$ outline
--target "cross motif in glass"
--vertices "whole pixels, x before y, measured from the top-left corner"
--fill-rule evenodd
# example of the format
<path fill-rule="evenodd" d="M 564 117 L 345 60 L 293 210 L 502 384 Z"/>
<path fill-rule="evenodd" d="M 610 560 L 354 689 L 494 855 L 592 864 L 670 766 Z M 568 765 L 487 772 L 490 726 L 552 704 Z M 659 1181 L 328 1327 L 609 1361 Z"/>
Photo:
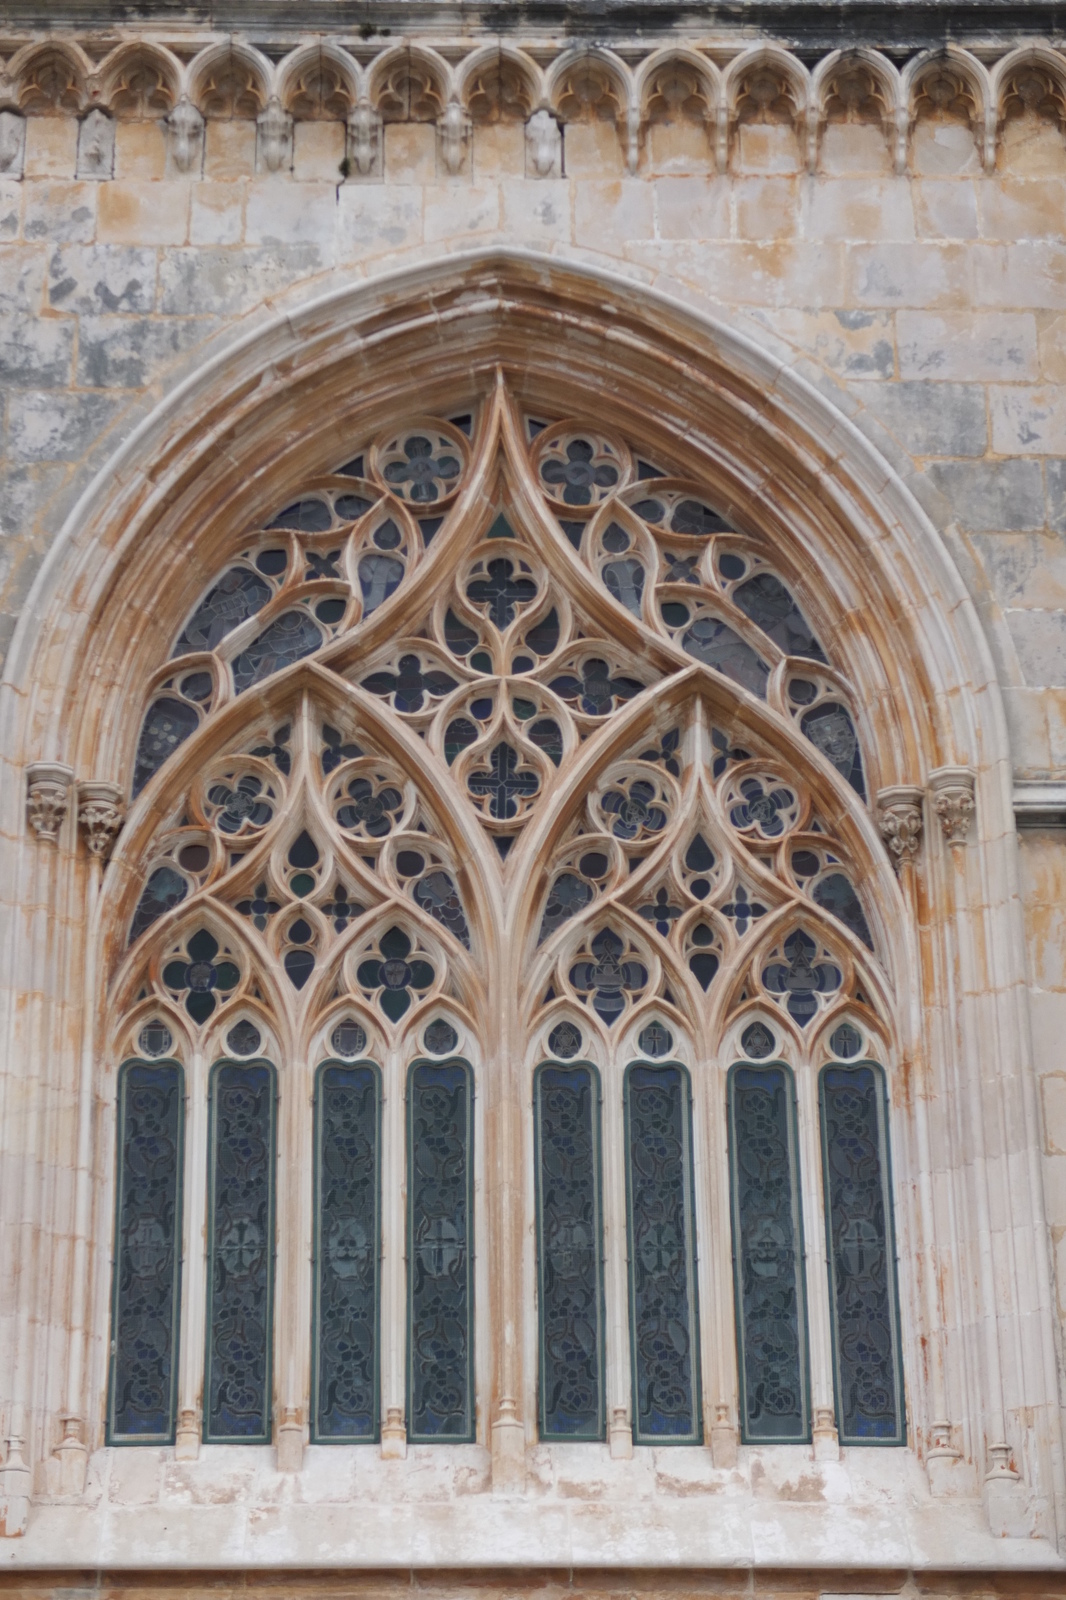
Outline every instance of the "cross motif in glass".
<path fill-rule="evenodd" d="M 279 903 L 267 897 L 267 885 L 265 881 L 256 886 L 252 896 L 236 904 L 237 911 L 242 915 L 250 918 L 258 931 L 265 931 L 269 920 L 280 908 Z"/>
<path fill-rule="evenodd" d="M 636 840 L 643 835 L 661 831 L 667 820 L 667 811 L 657 800 L 656 786 L 642 778 L 629 783 L 627 788 L 607 790 L 600 803 L 601 809 L 609 820 L 610 830 L 616 837 L 626 841 Z"/>
<path fill-rule="evenodd" d="M 669 902 L 668 890 L 661 886 L 656 895 L 655 900 L 639 907 L 638 914 L 653 925 L 658 933 L 664 937 L 669 935 L 672 925 L 682 915 L 682 908 Z"/>
<path fill-rule="evenodd" d="M 749 892 L 743 884 L 737 884 L 732 901 L 721 907 L 722 913 L 733 920 L 738 935 L 742 937 L 746 934 L 752 922 L 766 914 L 768 908 L 761 903 L 752 899 Z"/>
<path fill-rule="evenodd" d="M 608 663 L 603 658 L 592 658 L 582 664 L 578 674 L 565 674 L 553 680 L 549 687 L 567 701 L 576 701 L 580 710 L 590 716 L 602 716 L 608 714 L 614 707 L 616 701 L 625 702 L 641 692 L 646 686 L 634 679 L 622 676 L 613 677 Z"/>
<path fill-rule="evenodd" d="M 441 697 L 458 687 L 456 681 L 443 671 L 424 667 L 418 656 L 408 653 L 399 659 L 396 673 L 385 671 L 372 674 L 362 681 L 362 687 L 372 693 L 384 697 L 391 696 L 396 710 L 402 713 L 415 713 L 421 710 L 426 696 Z"/>
<path fill-rule="evenodd" d="M 591 953 L 594 959 L 578 961 L 570 970 L 570 981 L 578 991 L 591 996 L 594 1009 L 609 1025 L 618 1019 L 625 1007 L 627 994 L 637 994 L 643 990 L 648 980 L 647 968 L 635 959 L 624 960 L 625 944 L 619 936 L 608 928 L 595 935 L 591 942 Z"/>
<path fill-rule="evenodd" d="M 588 439 L 571 439 L 562 451 L 549 457 L 542 463 L 540 471 L 542 480 L 568 505 L 585 506 L 593 503 L 593 489 L 606 490 L 615 486 L 619 480 L 618 468 L 602 456 Z M 598 500 L 603 496 L 598 494 L 594 497 Z"/>
<path fill-rule="evenodd" d="M 489 814 L 494 820 L 501 821 L 512 819 L 519 813 L 519 802 L 530 799 L 540 789 L 540 778 L 529 768 L 520 768 L 518 752 L 505 741 L 495 746 L 489 757 L 489 772 L 475 771 L 467 777 L 467 789 L 478 799 L 488 801 Z"/>
<path fill-rule="evenodd" d="M 797 800 L 795 794 L 782 784 L 771 789 L 768 781 L 748 776 L 740 784 L 741 799 L 730 808 L 730 822 L 740 830 L 754 829 L 764 838 L 777 838 L 796 820 Z"/>
<path fill-rule="evenodd" d="M 356 776 L 346 787 L 351 802 L 341 806 L 337 812 L 337 820 L 341 827 L 361 831 L 371 838 L 384 838 L 398 822 L 403 803 L 402 792 L 390 785 L 378 788 L 368 779 Z"/>
<path fill-rule="evenodd" d="M 818 1009 L 817 995 L 838 990 L 842 981 L 841 970 L 829 961 L 816 961 L 817 947 L 816 942 L 801 930 L 796 930 L 784 941 L 783 950 L 786 961 L 772 962 L 765 967 L 762 975 L 763 983 L 770 993 L 785 996 L 787 1011 L 800 1026 L 806 1026 Z"/>
<path fill-rule="evenodd" d="M 364 914 L 365 908 L 349 898 L 348 890 L 339 882 L 335 888 L 331 899 L 323 904 L 321 908 L 324 915 L 332 919 L 335 931 L 342 933 L 348 924 Z"/>
<path fill-rule="evenodd" d="M 467 584 L 467 596 L 474 604 L 485 607 L 488 618 L 501 632 L 513 621 L 517 606 L 529 604 L 536 596 L 537 586 L 532 579 L 516 575 L 514 562 L 505 558 L 497 558 L 487 564 L 487 576 L 474 579 Z"/>
<path fill-rule="evenodd" d="M 441 438 L 438 443 L 439 453 L 435 454 L 432 439 L 422 435 L 414 435 L 407 438 L 402 445 L 402 459 L 389 461 L 384 470 L 384 479 L 401 497 L 419 504 L 429 504 L 448 493 L 461 472 L 461 463 L 457 456 L 439 448 L 447 442 Z"/>

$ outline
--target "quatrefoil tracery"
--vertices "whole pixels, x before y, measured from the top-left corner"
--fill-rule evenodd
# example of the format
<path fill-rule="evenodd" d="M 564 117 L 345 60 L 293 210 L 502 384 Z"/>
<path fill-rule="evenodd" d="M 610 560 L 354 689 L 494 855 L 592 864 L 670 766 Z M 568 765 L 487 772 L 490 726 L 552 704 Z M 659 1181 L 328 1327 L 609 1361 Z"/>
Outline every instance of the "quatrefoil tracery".
<path fill-rule="evenodd" d="M 130 916 L 130 958 L 214 896 L 295 992 L 333 1005 L 346 984 L 365 1011 L 395 992 L 385 978 L 370 991 L 338 951 L 383 938 L 390 914 L 412 946 L 435 939 L 437 984 L 502 933 L 485 925 L 486 878 L 503 873 L 528 912 L 509 935 L 516 960 L 536 951 L 521 1004 L 528 1009 L 552 989 L 611 1028 L 621 1013 L 655 1003 L 675 1017 L 727 990 L 780 1006 L 802 991 L 824 1007 L 847 995 L 854 947 L 875 945 L 848 852 L 813 816 L 810 791 L 769 733 L 718 725 L 701 700 L 703 681 L 765 702 L 796 731 L 811 759 L 864 795 L 865 778 L 847 687 L 773 553 L 730 525 L 706 490 L 606 429 L 517 418 L 502 397 L 454 422 L 429 418 L 383 432 L 328 475 L 314 479 L 241 545 L 192 611 L 153 683 L 138 752 L 136 792 L 190 739 L 206 736 L 223 706 L 313 656 L 337 704 L 274 719 L 201 764 L 180 814 L 141 853 L 141 895 Z M 841 986 L 803 989 L 798 932 L 817 944 L 809 968 L 839 971 Z M 284 856 L 301 829 L 314 841 L 318 863 L 300 875 Z M 671 712 L 657 710 L 672 681 L 692 681 Z M 767 937 L 777 938 L 775 959 L 745 966 Z M 343 973 L 342 990 L 324 994 L 326 971 Z M 621 751 L 613 728 L 634 727 Z"/>

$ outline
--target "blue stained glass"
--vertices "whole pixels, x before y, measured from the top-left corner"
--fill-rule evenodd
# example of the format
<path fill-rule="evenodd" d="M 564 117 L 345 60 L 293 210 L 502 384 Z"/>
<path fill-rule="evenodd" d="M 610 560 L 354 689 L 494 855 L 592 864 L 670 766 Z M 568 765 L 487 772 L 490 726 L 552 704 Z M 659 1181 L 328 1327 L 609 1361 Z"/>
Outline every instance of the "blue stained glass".
<path fill-rule="evenodd" d="M 736 1065 L 729 1075 L 729 1120 L 731 1205 L 742 1441 L 747 1443 L 804 1442 L 810 1438 L 809 1380 L 798 1162 L 791 1072 L 781 1064 L 753 1067 Z M 745 1033 L 745 1048 L 750 1034 L 762 1025 L 756 1024 Z"/>
<path fill-rule="evenodd" d="M 181 1266 L 181 1176 L 185 1078 L 176 1062 L 151 1063 L 130 1060 L 120 1070 L 118 1093 L 116 1230 L 112 1322 L 112 1346 L 107 1443 L 165 1443 L 173 1441 L 176 1414 Z"/>
<path fill-rule="evenodd" d="M 313 1440 L 376 1440 L 379 1426 L 379 1364 L 378 1351 L 380 1247 L 380 1074 L 371 1063 L 350 1066 L 326 1063 L 319 1071 L 316 1102 L 316 1173 L 314 1303 L 315 1356 L 311 1431 Z"/>
<path fill-rule="evenodd" d="M 537 1072 L 534 1102 L 536 1145 L 539 1308 L 540 1312 L 540 1431 L 543 1438 L 601 1440 L 605 1437 L 602 1233 L 600 1204 L 599 1085 L 591 1067 L 543 1065 Z"/>
<path fill-rule="evenodd" d="M 271 1375 L 273 1298 L 275 1085 L 273 1068 L 265 1062 L 242 1064 L 222 1061 L 212 1072 L 210 1110 L 209 1244 L 204 1436 L 205 1442 L 267 1443 L 271 1436 Z"/>
<path fill-rule="evenodd" d="M 321 631 L 312 619 L 302 611 L 290 610 L 280 615 L 233 660 L 232 667 L 235 689 L 238 694 L 318 649 L 323 641 Z"/>
<path fill-rule="evenodd" d="M 886 1097 L 882 1069 L 874 1063 L 823 1067 L 819 1082 L 838 1432 L 842 1444 L 904 1445 L 906 1439 L 894 1234 L 891 1203 Z"/>
<path fill-rule="evenodd" d="M 186 624 L 172 652 L 174 657 L 193 652 L 212 651 L 230 631 L 256 613 L 266 604 L 273 592 L 271 586 L 248 567 L 234 566 L 226 571 L 200 603 Z"/>
<path fill-rule="evenodd" d="M 140 732 L 136 754 L 132 794 L 135 798 L 172 752 L 194 732 L 200 721 L 196 708 L 187 702 L 168 695 L 155 700 L 148 708 Z"/>
<path fill-rule="evenodd" d="M 442 1063 L 415 1062 L 408 1080 L 408 1440 L 412 1442 L 473 1442 L 475 1435 L 473 1352 L 473 1191 L 472 1082 L 469 1068 L 460 1061 Z"/>
<path fill-rule="evenodd" d="M 699 1443 L 702 1435 L 699 1402 L 699 1369 L 692 1169 L 690 1094 L 687 1074 L 681 1067 L 632 1065 L 625 1076 L 626 1164 L 629 1243 L 629 1274 L 633 1395 L 633 1437 L 636 1444 Z"/>

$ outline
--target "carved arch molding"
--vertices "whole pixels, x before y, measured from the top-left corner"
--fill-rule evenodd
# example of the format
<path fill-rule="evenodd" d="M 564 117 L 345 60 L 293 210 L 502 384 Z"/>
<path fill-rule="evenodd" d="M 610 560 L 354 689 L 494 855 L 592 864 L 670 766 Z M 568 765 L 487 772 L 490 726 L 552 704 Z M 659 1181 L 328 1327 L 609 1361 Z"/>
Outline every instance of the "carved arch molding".
<path fill-rule="evenodd" d="M 1060 1495 L 1051 1315 L 1034 1150 L 1008 1132 L 1031 1121 L 1031 1085 L 1009 941 L 1010 858 L 1003 843 L 1003 730 L 988 662 L 955 576 L 913 503 L 866 447 L 824 403 L 738 338 L 627 287 L 517 258 L 423 272 L 364 297 L 334 296 L 268 330 L 190 385 L 137 444 L 148 472 L 117 462 L 112 495 L 101 482 L 41 587 L 47 618 L 36 642 L 15 641 L 12 674 L 78 658 L 78 675 L 53 675 L 34 703 L 29 813 L 39 852 L 60 851 L 36 870 L 74 919 L 73 959 L 58 973 L 49 933 L 16 958 L 15 989 L 34 983 L 77 1012 L 79 984 L 91 997 L 78 1056 L 109 1107 L 124 1057 L 157 1053 L 144 1028 L 162 1027 L 185 1060 L 243 1054 L 233 1030 L 283 1064 L 340 1053 L 344 1028 L 378 1059 L 428 1048 L 427 1023 L 462 1037 L 485 1101 L 490 1324 L 522 1322 L 522 1123 L 532 1069 L 569 1027 L 593 1061 L 657 1053 L 655 1029 L 694 1076 L 727 1066 L 754 1021 L 786 1059 L 810 1066 L 843 1020 L 889 1074 L 909 1435 L 935 1484 L 983 1486 L 994 1522 L 1051 1532 Z M 58 1395 L 71 1454 L 89 1448 L 107 1374 L 103 1346 L 113 1151 L 89 1118 L 97 1231 L 84 1233 L 84 1278 L 71 1274 L 67 1367 L 59 1379 L 16 1350 L 15 1406 Z M 1017 1291 L 979 1351 L 967 1341 L 974 1305 L 996 1300 L 981 1239 L 1009 1227 L 1043 1304 L 1036 1361 L 1010 1362 L 1022 1310 Z M 486 1411 L 500 1476 L 514 1469 L 530 1385 L 520 1345 L 493 1337 Z M 711 1419 L 735 1426 L 727 1372 L 707 1380 Z M 107 571 L 88 610 L 63 604 L 95 564 Z M 955 1204 L 938 1212 L 932 1185 L 948 1148 Z M 1026 1175 L 1023 1193 L 994 1178 L 1016 1154 Z M 39 1017 L 31 1049 L 63 1059 Z M 89 849 L 75 853 L 77 809 Z M 48 1431 L 22 1449 L 48 1454 Z"/>

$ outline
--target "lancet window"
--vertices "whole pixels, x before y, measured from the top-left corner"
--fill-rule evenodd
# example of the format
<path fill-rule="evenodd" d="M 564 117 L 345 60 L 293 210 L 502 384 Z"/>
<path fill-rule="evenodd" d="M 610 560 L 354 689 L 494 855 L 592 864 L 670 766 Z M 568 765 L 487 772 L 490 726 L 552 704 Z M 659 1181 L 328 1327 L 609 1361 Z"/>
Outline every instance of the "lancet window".
<path fill-rule="evenodd" d="M 130 751 L 131 814 L 113 908 L 124 935 L 109 985 L 117 1074 L 115 1239 L 109 1424 L 111 1442 L 164 1441 L 193 1426 L 207 1443 L 269 1442 L 283 1415 L 316 1442 L 466 1443 L 487 1437 L 478 1343 L 505 1337 L 479 1303 L 491 1260 L 487 1098 L 511 1093 L 520 1111 L 535 1293 L 524 1310 L 537 1356 L 526 1399 L 542 1439 L 695 1445 L 724 1413 L 751 1444 L 805 1441 L 820 1407 L 848 1443 L 901 1443 L 906 1432 L 889 1152 L 894 999 L 882 911 L 868 891 L 861 709 L 831 648 L 832 618 L 806 574 L 685 463 L 607 426 L 531 412 L 501 385 L 491 395 L 369 435 L 233 538 L 231 552 L 201 581 L 147 690 Z"/>

